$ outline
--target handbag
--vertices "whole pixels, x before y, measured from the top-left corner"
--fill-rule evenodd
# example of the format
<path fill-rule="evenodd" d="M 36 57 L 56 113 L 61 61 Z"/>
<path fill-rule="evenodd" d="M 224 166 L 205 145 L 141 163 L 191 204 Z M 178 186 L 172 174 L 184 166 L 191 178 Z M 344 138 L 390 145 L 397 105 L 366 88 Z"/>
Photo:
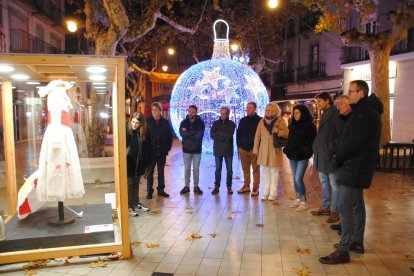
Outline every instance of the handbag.
<path fill-rule="evenodd" d="M 282 148 L 286 146 L 288 141 L 288 139 L 281 137 L 280 137 L 275 133 L 273 133 L 273 142 L 274 148 Z"/>

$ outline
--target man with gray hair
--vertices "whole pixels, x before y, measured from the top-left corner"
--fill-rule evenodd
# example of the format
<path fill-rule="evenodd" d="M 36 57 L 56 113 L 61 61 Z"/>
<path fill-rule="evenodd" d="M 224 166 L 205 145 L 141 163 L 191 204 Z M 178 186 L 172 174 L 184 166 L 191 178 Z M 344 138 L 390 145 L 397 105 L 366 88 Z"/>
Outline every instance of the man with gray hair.
<path fill-rule="evenodd" d="M 235 123 L 229 119 L 230 111 L 229 107 L 221 107 L 220 112 L 220 117 L 218 121 L 214 121 L 210 132 L 211 137 L 214 141 L 213 150 L 215 158 L 216 169 L 215 172 L 215 187 L 212 192 L 213 195 L 218 194 L 220 186 L 221 179 L 222 165 L 223 159 L 225 160 L 227 173 L 226 182 L 228 194 L 232 194 L 232 170 L 233 148 L 233 136 L 235 129 Z"/>

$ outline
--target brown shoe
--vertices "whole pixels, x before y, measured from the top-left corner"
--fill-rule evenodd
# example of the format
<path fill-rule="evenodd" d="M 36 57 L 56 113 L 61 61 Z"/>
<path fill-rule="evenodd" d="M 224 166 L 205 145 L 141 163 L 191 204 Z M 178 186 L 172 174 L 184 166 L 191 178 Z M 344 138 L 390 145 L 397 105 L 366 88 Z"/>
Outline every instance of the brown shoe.
<path fill-rule="evenodd" d="M 318 260 L 323 264 L 332 264 L 349 263 L 350 261 L 350 257 L 349 252 L 337 250 L 336 251 L 327 256 L 323 257 L 322 257 Z"/>
<path fill-rule="evenodd" d="M 340 219 L 339 213 L 337 212 L 331 212 L 330 216 L 329 217 L 326 222 L 329 223 L 335 223 L 339 221 Z"/>
<path fill-rule="evenodd" d="M 329 216 L 331 212 L 330 209 L 328 209 L 320 207 L 317 211 L 311 211 L 311 214 L 315 216 Z"/>
<path fill-rule="evenodd" d="M 229 195 L 234 193 L 233 192 L 233 191 L 231 187 L 228 187 L 228 193 Z"/>
<path fill-rule="evenodd" d="M 253 189 L 252 194 L 251 192 L 251 196 L 258 196 L 259 194 L 259 189 Z"/>
<path fill-rule="evenodd" d="M 214 195 L 219 193 L 219 188 L 217 187 L 215 187 L 211 193 L 213 195 Z"/>
<path fill-rule="evenodd" d="M 359 254 L 364 254 L 364 247 L 363 243 L 356 242 L 352 242 L 349 247 L 349 250 Z M 334 246 L 334 248 L 338 249 L 339 243 L 336 243 Z"/>
<path fill-rule="evenodd" d="M 250 187 L 248 186 L 244 186 L 236 192 L 240 193 L 238 194 L 250 192 Z"/>

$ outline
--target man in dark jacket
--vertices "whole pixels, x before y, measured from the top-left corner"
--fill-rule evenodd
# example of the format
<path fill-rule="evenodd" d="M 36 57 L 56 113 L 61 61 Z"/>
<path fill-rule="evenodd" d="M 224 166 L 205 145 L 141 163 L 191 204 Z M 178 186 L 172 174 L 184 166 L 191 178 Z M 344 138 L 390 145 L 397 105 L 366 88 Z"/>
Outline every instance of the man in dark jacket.
<path fill-rule="evenodd" d="M 212 192 L 213 195 L 219 193 L 219 190 L 221 179 L 222 164 L 223 158 L 225 159 L 227 175 L 226 180 L 228 194 L 232 194 L 232 169 L 233 147 L 233 136 L 235 129 L 235 124 L 233 121 L 229 120 L 230 110 L 228 107 L 222 107 L 220 110 L 220 120 L 214 121 L 210 133 L 211 137 L 214 141 L 213 150 L 215 158 L 215 163 L 216 167 L 215 174 L 215 187 Z"/>
<path fill-rule="evenodd" d="M 204 134 L 205 127 L 204 123 L 201 118 L 197 114 L 198 108 L 194 105 L 190 105 L 188 109 L 188 114 L 185 119 L 181 122 L 179 130 L 182 138 L 182 144 L 184 165 L 185 175 L 185 186 L 180 192 L 181 195 L 185 194 L 190 192 L 191 163 L 193 163 L 193 170 L 194 192 L 196 194 L 202 195 L 203 191 L 199 187 L 199 169 L 201 157 L 202 146 L 202 142 Z"/>
<path fill-rule="evenodd" d="M 254 139 L 257 127 L 261 119 L 260 115 L 257 115 L 256 110 L 257 106 L 255 102 L 249 102 L 246 107 L 246 111 L 247 115 L 240 120 L 238 128 L 236 134 L 236 140 L 238 151 L 241 161 L 243 171 L 244 175 L 244 186 L 237 193 L 243 193 L 250 192 L 251 175 L 250 170 L 252 166 L 253 172 L 253 190 L 251 194 L 252 196 L 256 196 L 259 194 L 260 174 L 260 167 L 257 163 L 257 155 L 253 154 L 252 150 L 253 150 Z"/>
<path fill-rule="evenodd" d="M 165 186 L 164 172 L 164 168 L 166 163 L 166 157 L 171 149 L 172 145 L 172 131 L 170 126 L 169 121 L 161 117 L 161 104 L 157 102 L 153 102 L 151 106 L 151 110 L 152 116 L 147 119 L 147 124 L 150 136 L 151 142 L 151 161 L 148 168 L 147 173 L 147 199 L 152 199 L 152 195 L 154 191 L 153 187 L 154 175 L 155 166 L 157 166 L 158 174 L 158 195 L 164 197 L 170 197 L 164 190 Z"/>
<path fill-rule="evenodd" d="M 316 168 L 319 173 L 319 178 L 322 185 L 322 191 L 323 195 L 322 206 L 317 210 L 310 213 L 314 215 L 318 216 L 323 215 L 331 215 L 327 220 L 328 223 L 333 223 L 339 221 L 338 200 L 339 199 L 340 187 L 337 183 L 338 169 L 333 157 L 338 146 L 339 137 L 343 130 L 344 125 L 344 121 L 339 119 L 339 112 L 333 104 L 333 100 L 330 94 L 326 92 L 323 92 L 315 96 L 318 108 L 323 111 L 322 117 L 320 121 L 318 132 L 313 144 L 314 162 Z"/>
<path fill-rule="evenodd" d="M 383 105 L 375 95 L 368 96 L 369 88 L 367 82 L 360 80 L 350 82 L 348 95 L 352 110 L 350 117 L 346 121 L 344 132 L 341 138 L 340 145 L 336 153 L 335 159 L 340 169 L 338 178 L 338 182 L 341 186 L 339 202 L 339 210 L 341 218 L 341 224 L 342 230 L 340 243 L 334 246 L 338 249 L 331 254 L 319 259 L 321 263 L 327 264 L 350 263 L 349 250 L 361 254 L 365 253 L 363 244 L 366 218 L 363 190 L 369 188 L 371 184 L 375 168 L 380 144 L 381 128 L 381 121 L 380 116 L 383 112 Z"/>

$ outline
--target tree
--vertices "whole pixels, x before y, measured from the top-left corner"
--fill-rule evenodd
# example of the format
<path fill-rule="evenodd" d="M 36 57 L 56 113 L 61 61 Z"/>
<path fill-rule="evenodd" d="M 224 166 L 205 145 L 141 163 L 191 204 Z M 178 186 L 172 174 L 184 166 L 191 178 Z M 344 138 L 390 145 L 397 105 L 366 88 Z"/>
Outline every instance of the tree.
<path fill-rule="evenodd" d="M 381 143 L 382 145 L 391 140 L 390 115 L 389 80 L 389 59 L 391 51 L 394 45 L 406 38 L 410 28 L 414 27 L 414 0 L 399 0 L 395 6 L 395 10 L 391 10 L 388 14 L 392 27 L 379 33 L 366 33 L 360 28 L 347 28 L 346 23 L 349 18 L 356 18 L 358 25 L 362 27 L 362 24 L 370 22 L 377 24 L 379 16 L 377 10 L 381 0 L 360 0 L 356 1 L 346 0 L 305 0 L 304 3 L 311 11 L 321 13 L 318 24 L 314 27 L 316 32 L 329 31 L 334 31 L 340 34 L 343 42 L 346 46 L 358 46 L 368 50 L 370 56 L 372 89 L 384 104 L 384 114 L 381 116 L 382 120 L 382 128 Z"/>

